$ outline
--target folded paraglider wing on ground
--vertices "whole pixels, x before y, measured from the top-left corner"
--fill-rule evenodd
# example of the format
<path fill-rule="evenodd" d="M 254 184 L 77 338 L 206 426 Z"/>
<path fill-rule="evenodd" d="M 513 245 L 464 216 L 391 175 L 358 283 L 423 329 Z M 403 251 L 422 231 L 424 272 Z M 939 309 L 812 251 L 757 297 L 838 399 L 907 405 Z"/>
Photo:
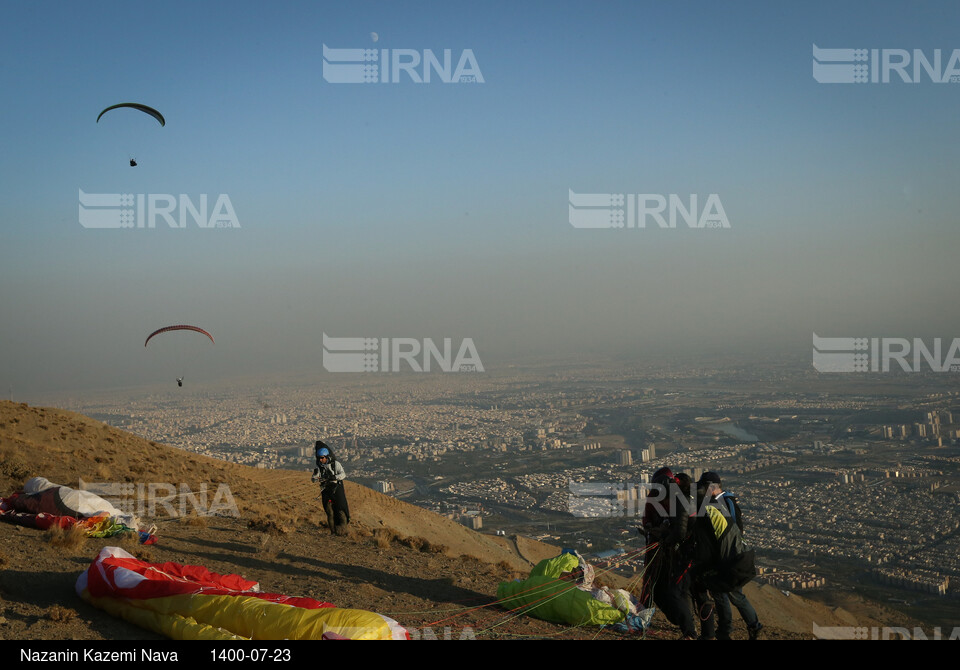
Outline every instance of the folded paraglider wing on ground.
<path fill-rule="evenodd" d="M 590 589 L 592 578 L 592 568 L 576 553 L 564 552 L 558 556 L 541 561 L 532 570 L 527 580 L 504 582 L 498 586 L 497 597 L 503 607 L 548 621 L 573 625 L 601 625 L 614 624 L 624 620 L 624 612 L 609 604 L 595 598 Z M 560 578 L 566 574 L 576 574 L 577 570 L 588 579 L 586 590 L 578 587 L 575 582 Z"/>
<path fill-rule="evenodd" d="M 42 477 L 33 477 L 25 483 L 23 492 L 0 499 L 0 520 L 44 530 L 54 526 L 66 528 L 79 524 L 85 527 L 88 536 L 108 537 L 125 532 L 138 532 L 139 520 L 134 515 L 126 513 L 93 492 L 56 484 Z M 153 543 L 157 539 L 150 533 L 141 533 L 141 543 Z"/>
<path fill-rule="evenodd" d="M 219 575 L 203 567 L 173 563 L 153 564 L 141 561 L 118 547 L 105 547 L 87 570 L 77 579 L 76 592 L 88 603 L 141 627 L 177 640 L 200 639 L 302 640 L 311 639 L 409 639 L 407 631 L 391 618 L 370 611 L 339 608 L 313 599 L 260 592 L 258 584 L 237 575 Z"/>

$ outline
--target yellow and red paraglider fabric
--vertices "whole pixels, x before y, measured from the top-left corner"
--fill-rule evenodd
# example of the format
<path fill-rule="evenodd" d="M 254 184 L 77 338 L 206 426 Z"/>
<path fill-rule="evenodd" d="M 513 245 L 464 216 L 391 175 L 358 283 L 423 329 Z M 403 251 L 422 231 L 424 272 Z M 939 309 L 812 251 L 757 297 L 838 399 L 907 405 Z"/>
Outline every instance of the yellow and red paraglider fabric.
<path fill-rule="evenodd" d="M 105 547 L 87 570 L 77 579 L 76 590 L 83 599 L 93 605 L 143 628 L 177 639 L 221 640 L 226 639 L 277 640 L 332 639 L 409 639 L 407 631 L 392 619 L 369 611 L 338 608 L 331 604 L 312 599 L 260 592 L 258 584 L 237 575 L 220 575 L 200 566 L 171 563 L 152 564 L 137 559 L 125 551 L 115 547 Z"/>

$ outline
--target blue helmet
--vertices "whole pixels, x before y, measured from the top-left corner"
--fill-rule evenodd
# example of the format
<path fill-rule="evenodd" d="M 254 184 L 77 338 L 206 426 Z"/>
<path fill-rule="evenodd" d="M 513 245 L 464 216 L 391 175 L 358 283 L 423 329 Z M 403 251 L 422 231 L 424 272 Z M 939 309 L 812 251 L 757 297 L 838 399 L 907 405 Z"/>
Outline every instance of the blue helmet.
<path fill-rule="evenodd" d="M 328 449 L 324 447 L 317 450 L 317 455 L 322 457 L 325 456 L 329 456 L 330 454 L 329 449 Z"/>

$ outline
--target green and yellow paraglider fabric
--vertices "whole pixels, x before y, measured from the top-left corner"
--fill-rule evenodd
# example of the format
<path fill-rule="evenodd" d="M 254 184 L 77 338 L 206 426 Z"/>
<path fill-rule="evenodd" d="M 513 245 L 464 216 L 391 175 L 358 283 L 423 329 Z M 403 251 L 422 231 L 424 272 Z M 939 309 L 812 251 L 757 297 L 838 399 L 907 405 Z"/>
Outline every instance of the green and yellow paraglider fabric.
<path fill-rule="evenodd" d="M 593 569 L 578 553 L 566 550 L 558 556 L 543 560 L 534 567 L 526 580 L 500 583 L 497 592 L 497 597 L 503 607 L 548 621 L 573 625 L 602 625 L 615 624 L 624 620 L 630 607 L 630 596 L 624 592 L 593 588 Z"/>
<path fill-rule="evenodd" d="M 91 565 L 77 580 L 76 592 L 88 603 L 145 629 L 179 640 L 409 639 L 407 631 L 391 618 L 369 611 L 339 608 L 313 599 L 260 592 L 258 584 L 237 575 L 219 575 L 201 566 L 185 565 L 170 562 L 159 564 L 147 563 L 116 547 L 104 547 Z"/>

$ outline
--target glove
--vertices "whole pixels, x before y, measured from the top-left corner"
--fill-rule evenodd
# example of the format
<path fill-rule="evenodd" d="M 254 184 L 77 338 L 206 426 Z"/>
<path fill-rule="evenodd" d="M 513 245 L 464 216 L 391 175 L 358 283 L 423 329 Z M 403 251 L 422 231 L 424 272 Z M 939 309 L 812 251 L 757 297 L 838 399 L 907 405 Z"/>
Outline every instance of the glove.
<path fill-rule="evenodd" d="M 311 478 L 311 482 L 315 483 L 320 480 L 319 479 L 319 468 L 315 468 L 315 469 L 312 474 Z"/>

